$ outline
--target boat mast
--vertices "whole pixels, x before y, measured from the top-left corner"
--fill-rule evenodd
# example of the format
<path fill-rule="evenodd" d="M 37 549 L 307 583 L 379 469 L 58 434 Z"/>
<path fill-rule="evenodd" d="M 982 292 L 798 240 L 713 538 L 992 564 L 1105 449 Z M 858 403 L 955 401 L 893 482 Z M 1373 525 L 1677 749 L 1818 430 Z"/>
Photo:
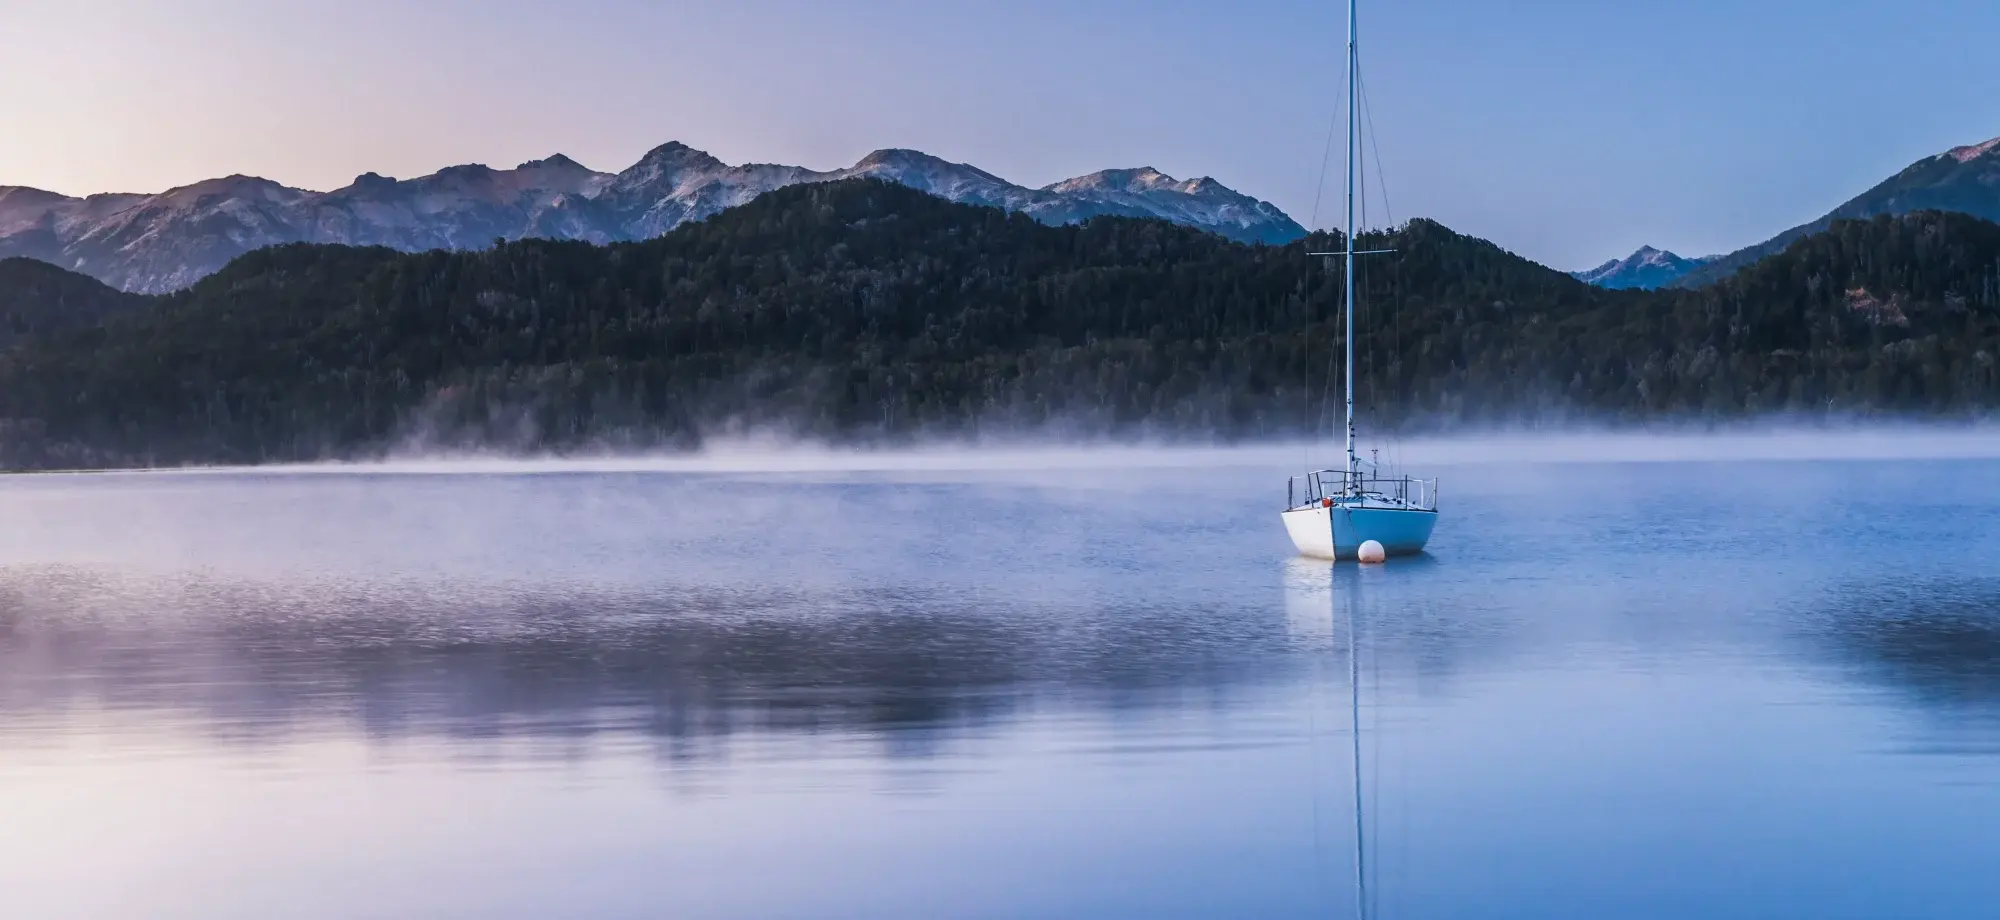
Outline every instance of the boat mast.
<path fill-rule="evenodd" d="M 1355 176 L 1356 166 L 1358 75 L 1356 0 L 1349 0 L 1349 32 L 1347 45 L 1349 98 L 1348 103 L 1345 257 L 1346 364 L 1345 391 L 1347 482 L 1350 493 L 1358 492 L 1358 459 L 1355 448 L 1354 390 L 1355 338 Z"/>

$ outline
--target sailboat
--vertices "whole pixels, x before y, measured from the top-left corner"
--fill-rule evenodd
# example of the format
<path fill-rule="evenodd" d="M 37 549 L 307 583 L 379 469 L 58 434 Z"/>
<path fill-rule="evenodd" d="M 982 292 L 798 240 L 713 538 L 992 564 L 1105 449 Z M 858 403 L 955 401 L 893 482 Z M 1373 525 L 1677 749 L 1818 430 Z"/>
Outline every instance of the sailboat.
<path fill-rule="evenodd" d="M 1354 559 L 1368 541 L 1378 543 L 1386 556 L 1422 552 L 1438 519 L 1437 481 L 1382 475 L 1378 465 L 1371 462 L 1365 470 L 1356 450 L 1355 379 L 1355 257 L 1374 253 L 1357 251 L 1355 230 L 1359 81 L 1356 0 L 1349 0 L 1347 53 L 1348 81 L 1345 249 L 1313 256 L 1345 257 L 1345 468 L 1315 470 L 1289 479 L 1287 505 L 1281 517 L 1300 555 L 1332 559 Z"/>

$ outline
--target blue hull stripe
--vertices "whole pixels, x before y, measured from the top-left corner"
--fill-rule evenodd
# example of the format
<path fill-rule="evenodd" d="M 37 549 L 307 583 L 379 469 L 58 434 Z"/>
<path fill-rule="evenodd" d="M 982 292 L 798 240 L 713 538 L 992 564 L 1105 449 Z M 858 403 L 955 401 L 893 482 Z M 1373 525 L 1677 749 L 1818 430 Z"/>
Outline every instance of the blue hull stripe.
<path fill-rule="evenodd" d="M 1330 514 L 1336 551 L 1343 558 L 1355 555 L 1361 543 L 1371 539 L 1382 543 L 1387 553 L 1393 555 L 1421 552 L 1431 536 L 1437 517 L 1436 512 L 1377 508 L 1347 509 L 1335 505 Z"/>

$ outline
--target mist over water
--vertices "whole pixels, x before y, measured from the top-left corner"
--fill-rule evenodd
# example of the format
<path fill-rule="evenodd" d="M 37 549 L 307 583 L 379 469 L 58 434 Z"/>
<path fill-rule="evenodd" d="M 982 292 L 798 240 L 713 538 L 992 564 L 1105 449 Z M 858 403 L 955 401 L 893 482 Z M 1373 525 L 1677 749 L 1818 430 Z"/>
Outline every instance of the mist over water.
<path fill-rule="evenodd" d="M 2000 897 L 1989 863 L 2000 831 L 2000 436 L 1981 430 L 1907 429 L 1761 434 L 1508 436 L 1393 443 L 1381 459 L 1443 481 L 1444 516 L 1428 555 L 1368 569 L 1294 559 L 1278 519 L 1285 476 L 1336 462 L 1337 447 L 1285 445 L 1239 449 L 988 447 L 858 453 L 753 443 L 692 456 L 562 458 L 422 457 L 365 465 L 0 478 L 0 810 L 21 833 L 0 837 L 0 891 L 28 917 L 254 917 L 829 916 L 1341 916 L 1352 903 L 1346 624 L 1356 622 L 1373 886 L 1380 916 L 1967 916 Z"/>

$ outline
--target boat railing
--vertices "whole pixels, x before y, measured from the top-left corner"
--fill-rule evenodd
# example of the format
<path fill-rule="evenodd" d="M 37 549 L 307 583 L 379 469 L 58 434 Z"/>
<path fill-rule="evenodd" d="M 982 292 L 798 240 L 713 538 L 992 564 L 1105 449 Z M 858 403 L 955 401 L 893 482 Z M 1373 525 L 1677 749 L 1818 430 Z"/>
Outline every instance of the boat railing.
<path fill-rule="evenodd" d="M 1329 500 L 1370 499 L 1391 506 L 1426 511 L 1437 511 L 1438 479 L 1417 479 L 1405 476 L 1396 478 L 1375 476 L 1364 473 L 1330 469 L 1316 471 L 1288 478 L 1287 510 L 1325 503 Z"/>

